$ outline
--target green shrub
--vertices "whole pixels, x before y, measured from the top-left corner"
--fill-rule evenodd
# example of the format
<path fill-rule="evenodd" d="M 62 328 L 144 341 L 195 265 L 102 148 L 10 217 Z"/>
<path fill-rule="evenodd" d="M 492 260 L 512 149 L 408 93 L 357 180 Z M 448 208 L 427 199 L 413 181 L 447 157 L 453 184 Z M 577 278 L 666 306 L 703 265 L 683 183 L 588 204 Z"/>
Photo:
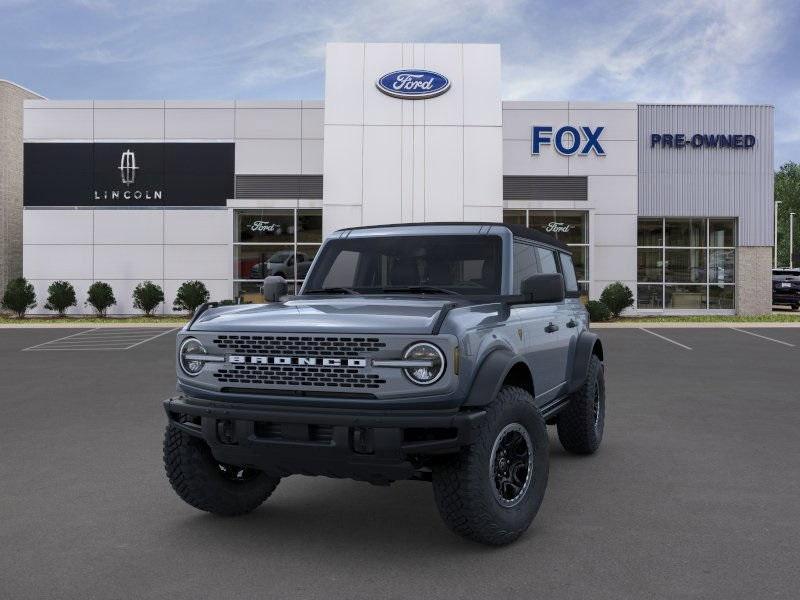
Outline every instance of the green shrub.
<path fill-rule="evenodd" d="M 621 314 L 623 310 L 634 304 L 634 299 L 632 291 L 626 286 L 620 282 L 614 282 L 606 287 L 601 294 L 600 301 L 607 306 L 613 316 L 617 317 Z"/>
<path fill-rule="evenodd" d="M 92 305 L 99 317 L 105 317 L 108 309 L 116 303 L 111 286 L 107 283 L 98 281 L 89 286 L 86 304 Z"/>
<path fill-rule="evenodd" d="M 144 312 L 146 316 L 152 316 L 153 311 L 164 301 L 164 294 L 162 288 L 150 281 L 146 281 L 137 285 L 132 294 L 134 307 Z"/>
<path fill-rule="evenodd" d="M 59 317 L 64 317 L 68 308 L 77 305 L 76 295 L 75 290 L 71 283 L 64 281 L 55 281 L 48 286 L 48 298 L 44 309 L 57 311 Z"/>
<path fill-rule="evenodd" d="M 611 317 L 611 312 L 607 306 L 602 302 L 595 300 L 591 300 L 587 302 L 586 307 L 589 314 L 590 322 L 599 322 L 608 321 Z"/>
<path fill-rule="evenodd" d="M 36 295 L 33 286 L 24 278 L 21 277 L 11 280 L 8 284 L 2 298 L 0 305 L 4 308 L 13 312 L 20 318 L 24 318 L 26 311 L 36 306 Z"/>
<path fill-rule="evenodd" d="M 199 280 L 183 282 L 177 291 L 176 297 L 173 303 L 173 310 L 183 310 L 192 313 L 202 304 L 209 301 L 210 295 L 204 283 Z"/>

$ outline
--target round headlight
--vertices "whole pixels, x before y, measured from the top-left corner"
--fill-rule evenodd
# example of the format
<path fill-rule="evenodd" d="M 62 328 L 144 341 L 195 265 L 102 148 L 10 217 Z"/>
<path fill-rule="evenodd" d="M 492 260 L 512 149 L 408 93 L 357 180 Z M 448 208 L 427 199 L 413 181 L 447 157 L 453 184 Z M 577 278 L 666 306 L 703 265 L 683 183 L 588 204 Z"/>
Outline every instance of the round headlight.
<path fill-rule="evenodd" d="M 445 369 L 445 359 L 443 354 L 439 348 L 432 344 L 424 342 L 419 342 L 408 347 L 404 354 L 404 360 L 411 361 L 420 361 L 420 366 L 405 367 L 404 372 L 409 379 L 414 383 L 420 385 L 429 385 L 439 380 L 443 374 Z"/>
<path fill-rule="evenodd" d="M 204 367 L 205 361 L 197 359 L 197 355 L 206 355 L 206 350 L 198 340 L 190 337 L 183 341 L 179 350 L 179 363 L 183 372 L 190 376 L 197 376 Z"/>

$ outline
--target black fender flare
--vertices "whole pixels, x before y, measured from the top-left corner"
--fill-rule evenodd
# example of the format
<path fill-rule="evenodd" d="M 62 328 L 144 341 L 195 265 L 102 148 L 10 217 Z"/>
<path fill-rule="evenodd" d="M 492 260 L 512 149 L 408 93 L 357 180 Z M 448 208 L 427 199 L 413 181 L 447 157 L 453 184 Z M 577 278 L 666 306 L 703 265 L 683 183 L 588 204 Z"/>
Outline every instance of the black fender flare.
<path fill-rule="evenodd" d="M 486 406 L 494 400 L 511 368 L 519 362 L 525 362 L 520 358 L 504 347 L 500 347 L 491 351 L 483 360 L 474 378 L 465 402 L 463 406 Z"/>
<path fill-rule="evenodd" d="M 571 393 L 577 391 L 583 384 L 586 378 L 590 359 L 593 354 L 597 353 L 602 362 L 604 354 L 601 341 L 597 335 L 589 331 L 585 331 L 580 334 L 576 344 L 572 372 L 570 378 L 568 391 Z"/>

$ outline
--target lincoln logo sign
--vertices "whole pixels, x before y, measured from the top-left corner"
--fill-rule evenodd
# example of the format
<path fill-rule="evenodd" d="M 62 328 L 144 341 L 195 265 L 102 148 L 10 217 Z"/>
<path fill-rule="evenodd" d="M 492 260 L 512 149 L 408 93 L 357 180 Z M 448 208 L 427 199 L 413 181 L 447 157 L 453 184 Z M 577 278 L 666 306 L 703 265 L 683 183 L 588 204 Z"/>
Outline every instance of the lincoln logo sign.
<path fill-rule="evenodd" d="M 426 70 L 409 69 L 396 71 L 381 76 L 376 83 L 377 88 L 383 93 L 397 98 L 408 99 L 423 99 L 436 97 L 446 92 L 450 86 L 450 82 L 447 77 L 439 73 Z"/>
<path fill-rule="evenodd" d="M 600 142 L 600 137 L 605 127 L 575 126 L 568 125 L 558 128 L 553 135 L 553 126 L 533 125 L 531 138 L 532 142 L 531 155 L 539 155 L 542 145 L 553 145 L 557 152 L 566 156 L 578 155 L 586 156 L 593 152 L 599 156 L 604 156 L 605 152 Z"/>
<path fill-rule="evenodd" d="M 121 155 L 118 169 L 120 173 L 120 178 L 122 183 L 127 189 L 121 190 L 94 190 L 94 201 L 116 201 L 123 200 L 127 201 L 134 200 L 138 201 L 145 200 L 162 200 L 163 194 L 162 190 L 152 190 L 128 189 L 135 183 L 137 171 L 139 170 L 139 166 L 137 165 L 135 153 L 127 148 Z"/>
<path fill-rule="evenodd" d="M 137 169 L 135 155 L 130 149 L 129 149 L 122 153 L 119 167 L 122 183 L 127 186 L 134 183 Z"/>
<path fill-rule="evenodd" d="M 289 366 L 311 366 L 363 368 L 367 366 L 367 360 L 360 358 L 332 358 L 273 356 L 233 355 L 228 355 L 228 362 L 234 364 L 255 364 Z"/>

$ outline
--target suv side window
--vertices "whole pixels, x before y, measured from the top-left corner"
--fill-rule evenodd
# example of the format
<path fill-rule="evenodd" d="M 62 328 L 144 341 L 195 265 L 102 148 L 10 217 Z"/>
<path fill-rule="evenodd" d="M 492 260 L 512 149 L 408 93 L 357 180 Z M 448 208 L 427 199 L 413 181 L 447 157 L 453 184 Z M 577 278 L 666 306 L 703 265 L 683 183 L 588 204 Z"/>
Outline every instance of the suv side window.
<path fill-rule="evenodd" d="M 540 272 L 548 274 L 551 273 L 559 273 L 558 265 L 555 251 L 539 247 L 536 247 L 536 254 L 537 252 L 540 268 Z"/>
<path fill-rule="evenodd" d="M 570 255 L 564 253 L 560 254 L 563 277 L 564 275 L 565 289 L 568 292 L 578 292 L 578 285 L 573 263 L 572 258 Z"/>
<path fill-rule="evenodd" d="M 519 294 L 521 289 L 521 282 L 525 279 L 533 275 L 541 272 L 535 247 L 531 245 L 515 240 L 513 244 L 513 294 Z"/>

